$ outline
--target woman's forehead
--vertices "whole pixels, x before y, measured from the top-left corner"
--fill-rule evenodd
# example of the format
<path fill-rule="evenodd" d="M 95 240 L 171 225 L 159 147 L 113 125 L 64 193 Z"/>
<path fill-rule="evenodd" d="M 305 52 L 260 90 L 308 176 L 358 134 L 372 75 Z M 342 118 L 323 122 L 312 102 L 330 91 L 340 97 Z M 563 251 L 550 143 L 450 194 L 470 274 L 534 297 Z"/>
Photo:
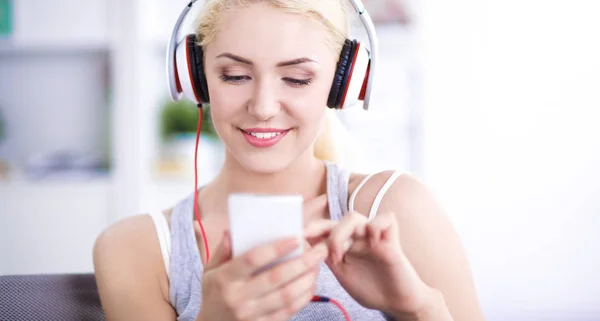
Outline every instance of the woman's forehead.
<path fill-rule="evenodd" d="M 292 57 L 305 56 L 315 60 L 327 59 L 331 52 L 325 27 L 317 21 L 302 15 L 288 12 L 263 4 L 257 4 L 247 7 L 237 8 L 225 14 L 222 18 L 214 42 L 210 45 L 212 53 L 215 56 L 225 52 L 229 52 L 247 57 L 250 59 L 255 58 L 267 59 L 271 57 L 278 59 L 286 59 Z"/>

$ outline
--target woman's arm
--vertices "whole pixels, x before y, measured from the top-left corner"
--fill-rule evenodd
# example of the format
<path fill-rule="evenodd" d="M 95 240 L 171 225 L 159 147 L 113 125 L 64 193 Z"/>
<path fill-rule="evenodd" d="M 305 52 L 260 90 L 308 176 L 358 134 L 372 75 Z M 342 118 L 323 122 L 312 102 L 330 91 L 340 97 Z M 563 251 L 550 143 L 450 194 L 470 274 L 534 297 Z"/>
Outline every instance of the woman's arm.
<path fill-rule="evenodd" d="M 145 215 L 127 218 L 112 225 L 99 236 L 94 246 L 93 256 L 95 273 L 101 301 L 107 321 L 164 320 L 176 320 L 176 313 L 168 301 L 168 285 L 157 236 L 151 218 Z"/>
<path fill-rule="evenodd" d="M 458 236 L 452 224 L 429 190 L 414 178 L 409 175 L 401 175 L 386 193 L 377 212 L 394 212 L 399 226 L 400 241 L 404 252 L 423 281 L 432 288 L 429 304 L 419 317 L 419 320 L 436 320 L 477 321 L 485 319 L 481 310 L 478 300 L 468 261 Z M 367 182 L 357 195 L 354 206 L 359 213 L 369 213 L 375 197 L 392 172 L 383 172 L 375 175 Z M 351 184 L 350 191 L 356 186 L 361 178 L 357 178 Z M 403 320 L 403 316 L 397 315 L 396 320 Z"/>

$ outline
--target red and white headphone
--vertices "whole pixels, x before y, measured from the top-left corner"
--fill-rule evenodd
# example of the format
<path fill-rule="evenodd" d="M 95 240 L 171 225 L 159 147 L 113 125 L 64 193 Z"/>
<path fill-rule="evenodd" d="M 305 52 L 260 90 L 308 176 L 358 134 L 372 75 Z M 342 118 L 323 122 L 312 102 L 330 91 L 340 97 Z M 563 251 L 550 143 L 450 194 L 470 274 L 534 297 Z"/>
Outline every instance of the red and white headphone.
<path fill-rule="evenodd" d="M 341 51 L 340 56 L 327 103 L 328 108 L 342 109 L 356 104 L 360 100 L 364 100 L 363 109 L 368 110 L 373 82 L 377 64 L 377 39 L 373 23 L 361 0 L 350 0 L 360 17 L 362 22 L 366 29 L 370 44 L 370 52 L 359 41 L 347 39 Z M 184 9 L 176 22 L 171 35 L 167 50 L 167 62 L 168 84 L 171 98 L 176 101 L 184 97 L 199 105 L 209 103 L 209 96 L 207 84 L 204 72 L 203 53 L 194 34 L 188 34 L 181 41 L 177 40 L 180 28 L 187 14 L 197 0 L 192 0 Z"/>

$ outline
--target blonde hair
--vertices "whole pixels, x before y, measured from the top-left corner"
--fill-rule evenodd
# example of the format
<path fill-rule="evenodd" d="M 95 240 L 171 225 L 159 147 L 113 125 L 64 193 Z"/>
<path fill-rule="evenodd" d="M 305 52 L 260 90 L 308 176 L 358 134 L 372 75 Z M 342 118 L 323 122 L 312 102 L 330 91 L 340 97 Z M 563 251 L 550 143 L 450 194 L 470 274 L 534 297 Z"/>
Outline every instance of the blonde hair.
<path fill-rule="evenodd" d="M 350 133 L 337 115 L 336 110 L 328 108 L 326 111 L 326 116 L 324 122 L 323 127 L 314 144 L 314 155 L 321 160 L 326 160 L 338 163 L 343 165 L 349 169 L 359 169 L 365 159 L 359 154 L 361 144 Z"/>
<path fill-rule="evenodd" d="M 196 35 L 200 46 L 204 47 L 213 41 L 218 32 L 218 27 L 222 19 L 222 13 L 232 10 L 237 7 L 250 5 L 254 3 L 265 2 L 276 8 L 292 13 L 298 14 L 317 21 L 327 30 L 328 37 L 327 41 L 336 56 L 340 53 L 345 41 L 349 37 L 350 24 L 348 0 L 207 0 L 204 5 L 196 23 Z M 349 136 L 343 124 L 332 109 L 327 108 L 325 120 L 321 131 L 314 144 L 314 155 L 320 159 L 340 163 L 348 157 L 344 154 Z"/>

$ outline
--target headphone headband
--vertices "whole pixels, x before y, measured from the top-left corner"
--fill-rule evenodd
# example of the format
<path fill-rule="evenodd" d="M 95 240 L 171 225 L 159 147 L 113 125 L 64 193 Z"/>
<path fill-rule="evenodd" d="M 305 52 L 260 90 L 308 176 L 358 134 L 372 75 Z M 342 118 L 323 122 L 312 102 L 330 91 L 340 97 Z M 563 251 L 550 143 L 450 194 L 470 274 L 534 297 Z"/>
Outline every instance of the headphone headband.
<path fill-rule="evenodd" d="M 369 76 L 368 74 L 367 85 L 364 100 L 363 109 L 368 110 L 373 83 L 377 69 L 378 57 L 378 40 L 376 34 L 375 28 L 371 18 L 364 6 L 361 0 L 351 0 L 351 1 L 363 24 L 366 30 L 369 39 L 370 59 Z"/>
<path fill-rule="evenodd" d="M 191 0 L 189 4 L 185 6 L 178 18 L 172 31 L 167 47 L 166 64 L 167 62 L 167 76 L 169 91 L 172 100 L 177 101 L 181 99 L 182 95 L 181 90 L 179 89 L 175 67 L 175 49 L 177 45 L 177 38 L 182 24 L 189 11 L 191 10 L 192 6 L 197 0 Z"/>
<path fill-rule="evenodd" d="M 374 25 L 370 17 L 361 0 L 350 0 L 353 6 L 360 17 L 362 23 L 366 30 L 369 39 L 370 49 L 369 55 L 370 57 L 370 63 L 366 89 L 364 98 L 363 109 L 368 111 L 372 88 L 377 70 L 378 56 L 378 42 Z M 167 48 L 167 55 L 166 59 L 167 67 L 167 75 L 169 92 L 172 100 L 177 101 L 181 99 L 182 95 L 177 79 L 175 64 L 175 52 L 177 44 L 177 38 L 182 24 L 193 5 L 198 0 L 192 0 L 184 7 L 175 24 L 170 37 Z"/>

